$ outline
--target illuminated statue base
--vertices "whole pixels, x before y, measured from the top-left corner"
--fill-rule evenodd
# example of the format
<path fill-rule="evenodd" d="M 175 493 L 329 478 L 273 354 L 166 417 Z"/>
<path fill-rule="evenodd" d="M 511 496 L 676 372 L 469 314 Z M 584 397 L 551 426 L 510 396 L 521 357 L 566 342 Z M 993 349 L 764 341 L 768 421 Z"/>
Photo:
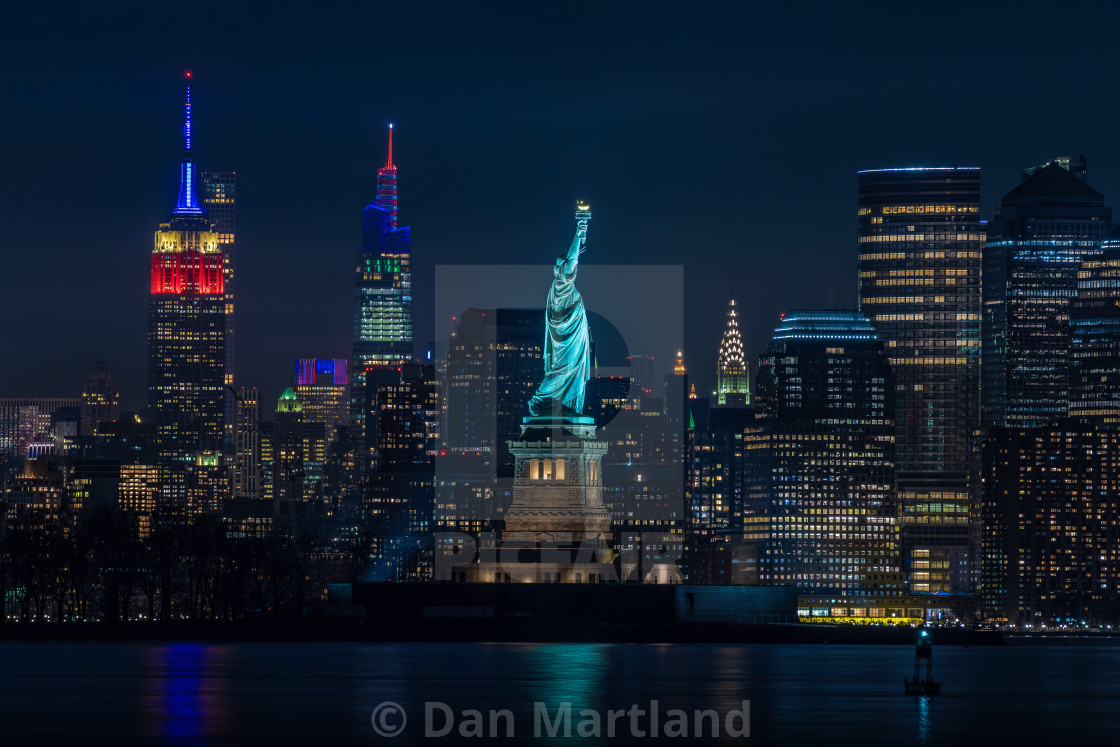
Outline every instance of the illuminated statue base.
<path fill-rule="evenodd" d="M 606 442 L 595 439 L 595 424 L 593 418 L 576 416 L 536 416 L 523 419 L 520 439 L 508 443 L 516 459 L 512 502 L 500 540 L 481 548 L 476 580 L 482 582 L 600 583 L 617 580 L 615 553 L 612 548 L 611 518 L 602 501 L 601 460 L 607 450 Z"/>

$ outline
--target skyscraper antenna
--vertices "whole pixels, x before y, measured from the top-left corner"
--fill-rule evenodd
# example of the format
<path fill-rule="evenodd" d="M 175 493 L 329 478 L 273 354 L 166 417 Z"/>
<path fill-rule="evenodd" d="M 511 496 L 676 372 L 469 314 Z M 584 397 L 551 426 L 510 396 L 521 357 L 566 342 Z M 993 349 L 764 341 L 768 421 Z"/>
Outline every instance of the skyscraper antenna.
<path fill-rule="evenodd" d="M 197 201 L 195 184 L 196 178 L 193 160 L 192 143 L 192 120 L 191 87 L 192 75 L 191 71 L 185 71 L 186 88 L 185 93 L 185 118 L 183 127 L 184 151 L 180 166 L 180 182 L 178 196 L 172 215 L 202 215 L 204 211 Z"/>
<path fill-rule="evenodd" d="M 192 148 L 191 139 L 191 109 L 190 86 L 192 75 L 190 71 L 185 71 L 186 85 L 185 112 L 184 134 L 185 150 L 190 152 Z"/>
<path fill-rule="evenodd" d="M 393 168 L 393 124 L 389 122 L 388 145 L 388 152 L 386 168 Z"/>

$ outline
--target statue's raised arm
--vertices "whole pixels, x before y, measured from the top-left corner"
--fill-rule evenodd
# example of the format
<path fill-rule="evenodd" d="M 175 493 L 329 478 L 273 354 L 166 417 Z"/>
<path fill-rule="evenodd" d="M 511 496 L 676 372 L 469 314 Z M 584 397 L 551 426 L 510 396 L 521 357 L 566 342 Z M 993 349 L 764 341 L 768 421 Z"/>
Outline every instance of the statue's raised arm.
<path fill-rule="evenodd" d="M 554 278 L 548 294 L 546 310 L 546 332 L 543 358 L 545 375 L 536 393 L 528 403 L 531 416 L 577 416 L 581 414 L 584 401 L 585 386 L 590 377 L 590 339 L 582 297 L 574 285 L 578 267 L 578 256 L 585 248 L 588 221 L 591 217 L 590 206 L 578 201 L 576 214 L 577 230 L 566 256 L 558 258 L 553 269 Z"/>

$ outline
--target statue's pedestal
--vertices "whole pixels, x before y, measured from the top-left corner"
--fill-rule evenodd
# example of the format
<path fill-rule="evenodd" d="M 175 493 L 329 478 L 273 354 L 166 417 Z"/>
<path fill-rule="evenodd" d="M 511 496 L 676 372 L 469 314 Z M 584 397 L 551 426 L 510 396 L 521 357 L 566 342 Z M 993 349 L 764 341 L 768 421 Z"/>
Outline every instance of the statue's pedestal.
<path fill-rule="evenodd" d="M 513 498 L 500 541 L 481 547 L 476 579 L 481 582 L 595 583 L 616 580 L 610 516 L 602 501 L 601 478 L 601 460 L 607 449 L 606 442 L 595 439 L 595 427 L 593 418 L 572 416 L 536 416 L 523 419 L 520 439 L 508 442 L 515 459 Z"/>

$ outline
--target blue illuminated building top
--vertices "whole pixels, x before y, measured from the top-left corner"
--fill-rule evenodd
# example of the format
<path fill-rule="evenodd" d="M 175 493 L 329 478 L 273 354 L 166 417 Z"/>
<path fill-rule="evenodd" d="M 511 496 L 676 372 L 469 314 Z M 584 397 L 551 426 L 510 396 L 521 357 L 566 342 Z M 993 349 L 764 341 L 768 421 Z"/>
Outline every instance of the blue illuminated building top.
<path fill-rule="evenodd" d="M 184 153 L 180 168 L 180 182 L 178 196 L 172 215 L 202 215 L 205 211 L 201 206 L 196 194 L 195 164 L 193 162 L 191 127 L 190 72 L 186 73 L 187 79 L 185 109 L 185 121 L 183 131 L 185 147 Z"/>
<path fill-rule="evenodd" d="M 815 340 L 876 341 L 878 337 L 868 318 L 858 311 L 839 311 L 817 310 L 811 311 L 797 310 L 783 315 L 780 326 L 775 329 L 772 340 Z"/>
<path fill-rule="evenodd" d="M 809 423 L 869 427 L 888 431 L 894 408 L 888 361 L 879 338 L 868 317 L 856 310 L 797 310 L 784 315 L 765 351 L 760 357 L 755 394 L 756 407 L 762 419 L 775 418 L 784 423 Z"/>
<path fill-rule="evenodd" d="M 976 166 L 950 166 L 948 167 L 911 167 L 859 170 L 857 174 L 873 173 L 896 172 L 944 171 L 971 170 L 979 171 L 980 167 Z"/>

